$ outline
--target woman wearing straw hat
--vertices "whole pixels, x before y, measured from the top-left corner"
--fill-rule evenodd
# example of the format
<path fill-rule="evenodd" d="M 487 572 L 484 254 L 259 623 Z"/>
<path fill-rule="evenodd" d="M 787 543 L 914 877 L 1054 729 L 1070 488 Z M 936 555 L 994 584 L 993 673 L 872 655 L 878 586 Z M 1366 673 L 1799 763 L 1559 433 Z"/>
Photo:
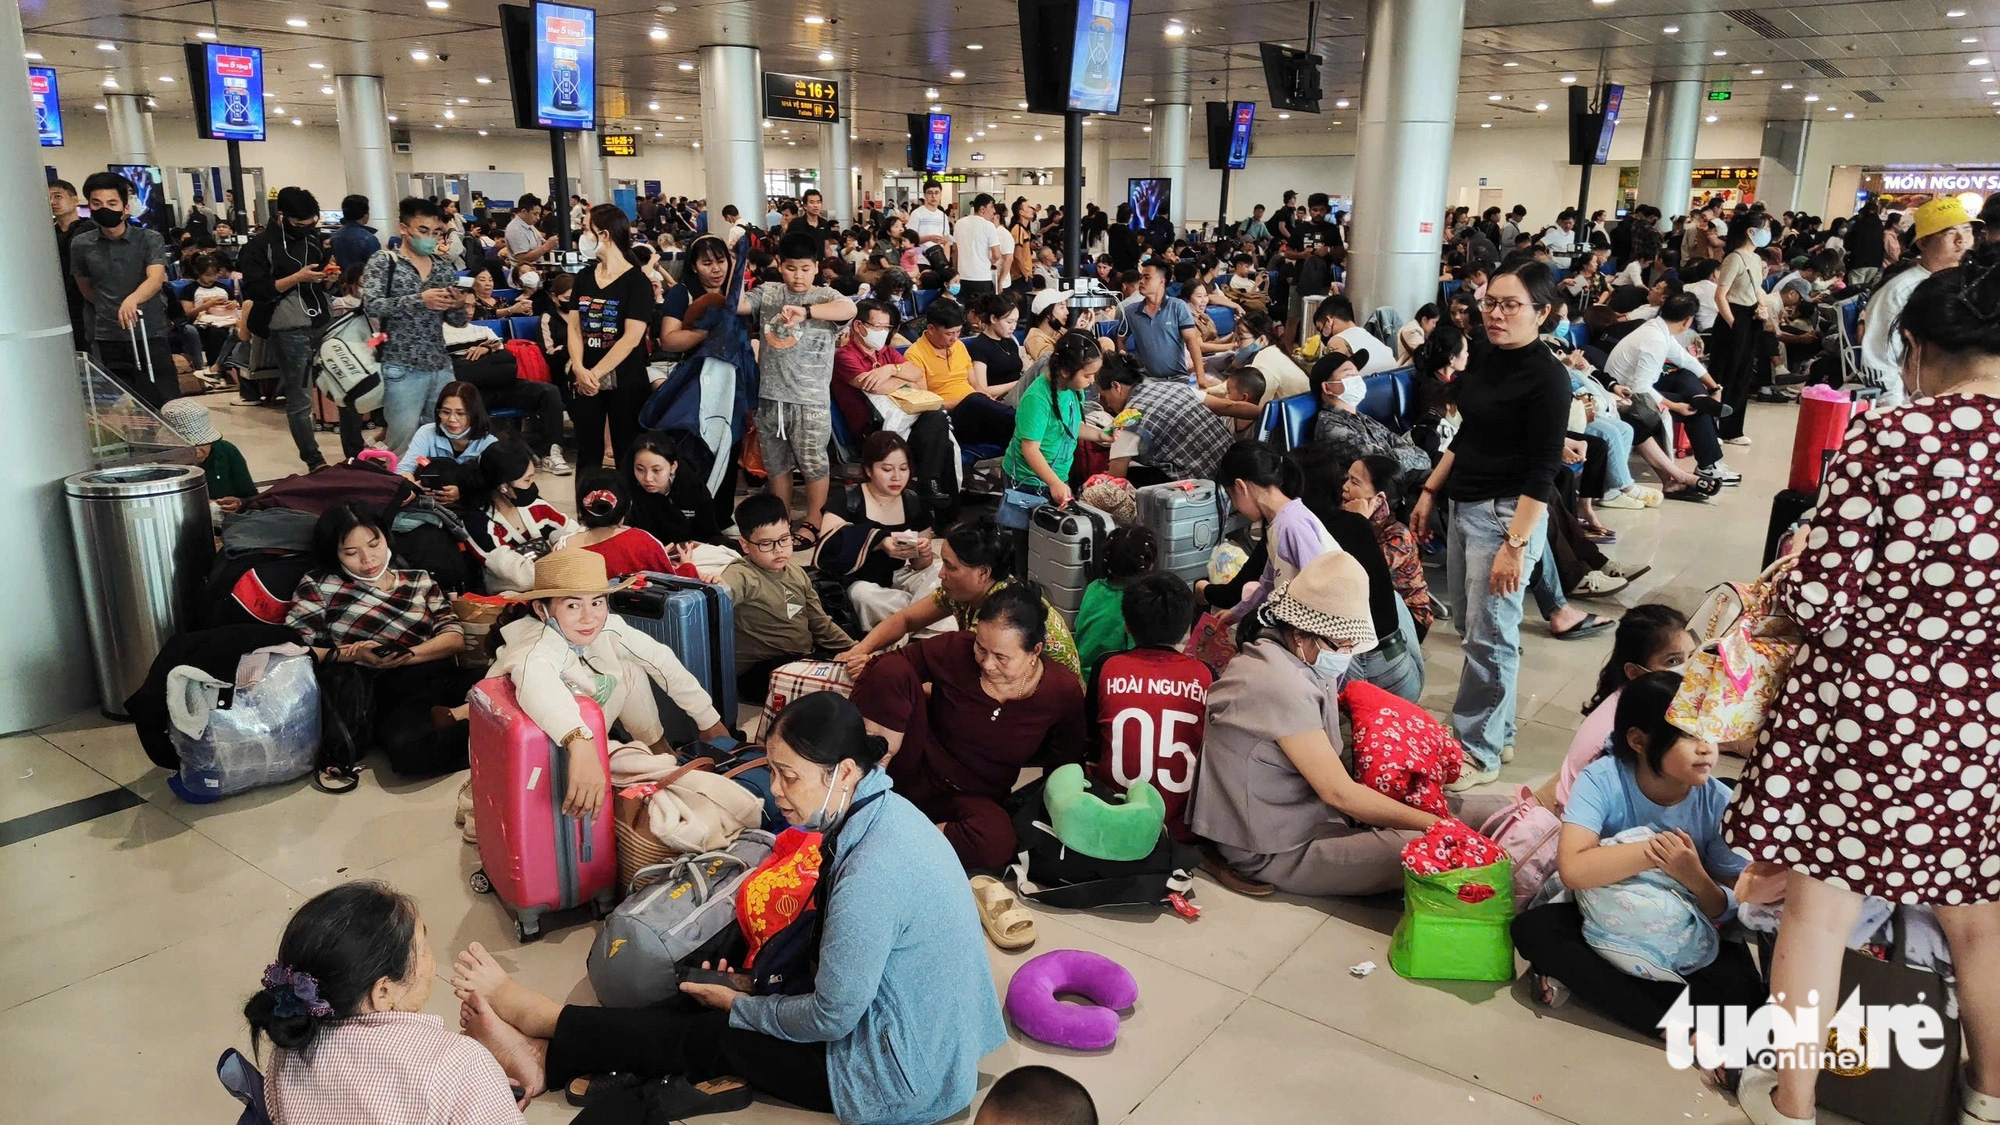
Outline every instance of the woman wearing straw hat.
<path fill-rule="evenodd" d="M 607 724 L 620 723 L 632 740 L 663 750 L 664 729 L 649 679 L 660 686 L 676 706 L 687 713 L 705 739 L 729 734 L 707 693 L 671 650 L 609 612 L 609 594 L 635 585 L 639 578 L 611 582 L 603 555 L 581 547 L 554 550 L 534 563 L 534 588 L 507 598 L 523 608 L 520 616 L 500 626 L 501 645 L 489 674 L 511 678 L 521 710 L 570 754 L 569 783 L 563 810 L 570 816 L 594 815 L 601 810 L 608 786 L 576 697 L 586 696 L 600 704 Z"/>
<path fill-rule="evenodd" d="M 1221 882 L 1242 893 L 1267 894 L 1276 889 L 1307 895 L 1367 895 L 1401 887 L 1400 850 L 1439 819 L 1355 781 L 1340 734 L 1339 689 L 1354 656 L 1372 650 L 1377 642 L 1369 607 L 1367 574 L 1353 556 L 1337 551 L 1320 554 L 1271 594 L 1258 616 L 1266 631 L 1240 651 L 1211 688 L 1197 784 L 1191 801 L 1189 824 L 1213 846 L 1202 866 Z M 1505 797 L 1448 798 L 1451 814 L 1476 825 L 1506 804 Z"/>

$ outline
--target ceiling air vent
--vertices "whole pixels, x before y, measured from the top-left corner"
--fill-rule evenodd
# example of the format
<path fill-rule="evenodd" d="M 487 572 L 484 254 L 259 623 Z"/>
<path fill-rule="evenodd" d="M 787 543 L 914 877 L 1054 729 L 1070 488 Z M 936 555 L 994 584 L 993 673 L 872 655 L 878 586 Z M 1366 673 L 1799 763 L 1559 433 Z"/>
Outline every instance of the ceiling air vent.
<path fill-rule="evenodd" d="M 1774 40 L 1786 40 L 1794 37 L 1784 34 L 1779 28 L 1763 15 L 1756 11 L 1747 9 L 1736 9 L 1723 12 L 1727 17 L 1764 38 Z"/>
<path fill-rule="evenodd" d="M 1802 61 L 1804 66 L 1830 78 L 1843 78 L 1848 77 L 1842 70 L 1835 65 L 1823 59 L 1809 58 Z"/>
<path fill-rule="evenodd" d="M 1864 90 L 1853 91 L 1856 97 L 1869 104 L 1881 104 L 1885 101 L 1880 95 L 1872 91 Z"/>

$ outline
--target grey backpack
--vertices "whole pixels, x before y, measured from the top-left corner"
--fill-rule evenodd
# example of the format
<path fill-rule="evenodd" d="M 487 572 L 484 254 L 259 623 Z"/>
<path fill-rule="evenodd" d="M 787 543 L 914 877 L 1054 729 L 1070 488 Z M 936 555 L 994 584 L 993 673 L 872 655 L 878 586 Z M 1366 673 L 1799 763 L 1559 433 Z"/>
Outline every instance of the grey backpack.
<path fill-rule="evenodd" d="M 736 922 L 735 897 L 745 877 L 772 854 L 774 835 L 754 829 L 741 832 L 727 850 L 686 855 L 671 863 L 640 869 L 639 878 L 658 873 L 659 877 L 626 899 L 606 920 L 587 959 L 587 971 L 600 1004 L 607 1007 L 645 1007 L 663 1002 L 679 991 L 678 963 Z"/>

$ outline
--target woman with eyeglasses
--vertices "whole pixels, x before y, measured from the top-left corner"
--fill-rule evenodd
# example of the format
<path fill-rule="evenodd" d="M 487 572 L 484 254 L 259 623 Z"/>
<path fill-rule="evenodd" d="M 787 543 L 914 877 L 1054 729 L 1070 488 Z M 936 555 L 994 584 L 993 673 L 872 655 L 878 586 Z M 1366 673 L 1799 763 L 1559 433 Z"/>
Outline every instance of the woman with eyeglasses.
<path fill-rule="evenodd" d="M 1446 597 L 1460 626 L 1465 663 L 1451 721 L 1472 762 L 1451 789 L 1461 791 L 1498 780 L 1500 766 L 1512 756 L 1524 586 L 1544 549 L 1546 508 L 1562 461 L 1571 392 L 1566 368 L 1539 338 L 1539 324 L 1555 299 L 1555 282 L 1548 266 L 1531 261 L 1503 270 L 1493 278 L 1478 306 L 1491 350 L 1477 356 L 1457 386 L 1460 429 L 1424 485 L 1409 524 L 1419 537 L 1430 537 L 1432 511 L 1441 500 L 1449 505 Z"/>

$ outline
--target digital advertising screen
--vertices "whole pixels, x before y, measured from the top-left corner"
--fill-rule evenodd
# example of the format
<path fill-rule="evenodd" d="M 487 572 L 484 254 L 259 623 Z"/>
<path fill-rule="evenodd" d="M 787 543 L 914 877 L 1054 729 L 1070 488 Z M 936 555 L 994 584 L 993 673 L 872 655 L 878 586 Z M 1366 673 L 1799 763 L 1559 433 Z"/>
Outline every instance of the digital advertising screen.
<path fill-rule="evenodd" d="M 1172 180 L 1164 178 L 1133 178 L 1128 180 L 1128 199 L 1132 212 L 1130 226 L 1135 231 L 1145 232 L 1155 221 L 1170 217 L 1170 200 Z"/>
<path fill-rule="evenodd" d="M 1079 0 L 1067 101 L 1069 111 L 1114 114 L 1119 112 L 1131 0 Z"/>
<path fill-rule="evenodd" d="M 924 157 L 924 167 L 926 171 L 943 171 L 949 164 L 951 116 L 947 114 L 929 114 Z"/>
<path fill-rule="evenodd" d="M 1247 166 L 1254 122 L 1255 103 L 1240 100 L 1232 105 L 1231 128 L 1227 161 L 1227 168 L 1233 170 L 1244 170 Z"/>
<path fill-rule="evenodd" d="M 110 171 L 121 174 L 133 184 L 134 191 L 127 208 L 128 215 L 142 226 L 164 231 L 170 223 L 165 213 L 165 202 L 161 188 L 163 176 L 158 166 L 123 164 L 112 164 L 107 166 Z"/>
<path fill-rule="evenodd" d="M 1601 104 L 1602 124 L 1595 151 L 1594 164 L 1602 165 L 1607 162 L 1622 103 L 1623 86 L 1612 84 L 1604 87 Z"/>
<path fill-rule="evenodd" d="M 57 75 L 53 68 L 31 66 L 28 70 L 29 86 L 39 143 L 44 147 L 60 147 L 64 144 L 63 125 L 59 103 Z"/>
<path fill-rule="evenodd" d="M 542 127 L 566 130 L 588 130 L 595 125 L 595 10 L 538 1 L 532 5 L 533 44 L 535 55 L 536 120 Z"/>
<path fill-rule="evenodd" d="M 197 108 L 205 115 L 209 138 L 221 140 L 262 141 L 266 139 L 262 53 L 260 48 L 206 43 L 203 51 L 206 106 Z"/>

